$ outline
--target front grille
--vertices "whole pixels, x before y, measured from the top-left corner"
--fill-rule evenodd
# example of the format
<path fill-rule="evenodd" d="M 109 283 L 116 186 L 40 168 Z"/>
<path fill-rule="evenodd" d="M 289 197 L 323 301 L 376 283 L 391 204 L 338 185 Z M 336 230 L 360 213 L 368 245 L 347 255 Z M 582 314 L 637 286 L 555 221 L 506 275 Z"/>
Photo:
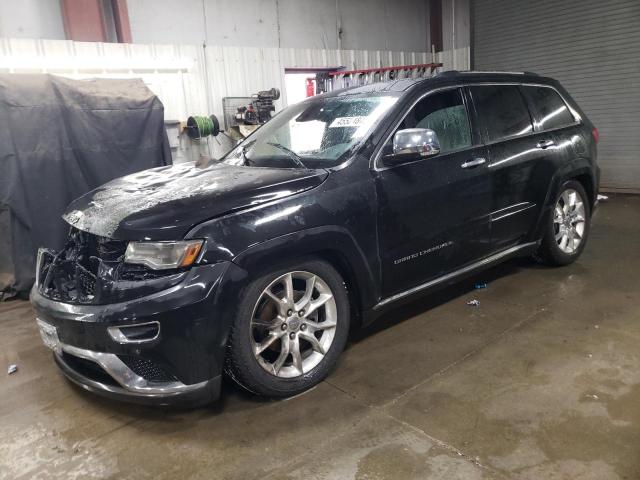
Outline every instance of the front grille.
<path fill-rule="evenodd" d="M 165 383 L 176 381 L 174 376 L 169 374 L 163 369 L 153 362 L 149 360 L 136 356 L 130 355 L 118 355 L 119 358 L 136 374 L 150 382 Z"/>
<path fill-rule="evenodd" d="M 88 298 L 92 298 L 95 296 L 96 286 L 96 276 L 90 272 L 80 266 L 76 266 L 76 284 L 83 297 Z"/>
<path fill-rule="evenodd" d="M 88 304 L 100 302 L 98 279 L 107 285 L 116 280 L 119 268 L 123 263 L 127 242 L 118 241 L 98 236 L 72 228 L 63 249 L 57 253 L 47 250 L 41 251 L 38 274 L 39 288 L 42 294 L 55 300 L 72 303 Z"/>
<path fill-rule="evenodd" d="M 85 377 L 98 382 L 109 385 L 118 386 L 117 382 L 99 365 L 93 361 L 63 352 L 62 353 L 62 358 L 67 365 L 75 371 Z"/>
<path fill-rule="evenodd" d="M 58 252 L 50 250 L 40 250 L 37 277 L 38 287 L 41 294 L 56 301 L 75 304 L 107 304 L 150 293 L 144 289 L 147 282 L 185 272 L 185 268 L 156 271 L 142 265 L 124 264 L 124 258 L 128 242 L 110 239 L 71 228 L 67 241 L 63 249 Z M 124 285 L 117 282 L 126 281 Z M 142 289 L 136 293 L 138 286 Z"/>

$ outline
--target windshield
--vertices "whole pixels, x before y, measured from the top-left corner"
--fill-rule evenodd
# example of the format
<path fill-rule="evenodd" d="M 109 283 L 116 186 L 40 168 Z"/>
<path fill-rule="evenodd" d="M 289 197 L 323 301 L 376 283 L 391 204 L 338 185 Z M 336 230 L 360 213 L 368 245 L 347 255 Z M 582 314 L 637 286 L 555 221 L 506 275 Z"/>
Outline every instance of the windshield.
<path fill-rule="evenodd" d="M 329 168 L 340 164 L 346 157 L 347 153 L 364 140 L 378 120 L 396 102 L 397 97 L 388 95 L 370 96 L 365 97 L 353 95 L 313 99 L 290 106 L 269 121 L 246 140 L 235 148 L 224 158 L 223 162 L 240 165 L 293 168 Z"/>

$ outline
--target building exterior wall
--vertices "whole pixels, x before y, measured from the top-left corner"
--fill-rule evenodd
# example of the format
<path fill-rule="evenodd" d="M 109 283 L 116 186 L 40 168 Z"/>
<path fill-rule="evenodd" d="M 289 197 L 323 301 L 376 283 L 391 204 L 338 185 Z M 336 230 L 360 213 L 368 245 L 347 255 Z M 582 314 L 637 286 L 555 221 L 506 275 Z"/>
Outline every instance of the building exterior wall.
<path fill-rule="evenodd" d="M 60 1 L 44 0 L 28 0 L 12 1 L 2 0 L 0 4 L 0 37 L 10 38 L 65 39 L 65 34 L 60 5 Z"/>
<path fill-rule="evenodd" d="M 443 32 L 443 50 L 450 51 L 470 46 L 470 7 L 469 0 L 447 0 L 442 2 Z"/>
<path fill-rule="evenodd" d="M 240 2 L 232 0 L 127 0 L 133 42 L 144 44 L 174 44 L 297 48 L 430 51 L 428 0 L 292 0 L 244 0 Z M 55 0 L 0 1 L 0 38 L 66 39 L 60 3 Z M 468 18 L 468 0 L 443 0 L 444 50 L 469 47 Z M 458 18 L 454 30 L 451 16 L 454 11 Z M 456 41 L 450 36 L 455 33 Z"/>
<path fill-rule="evenodd" d="M 140 78 L 163 102 L 166 121 L 185 121 L 188 116 L 214 114 L 223 120 L 222 98 L 227 97 L 247 97 L 259 91 L 275 87 L 281 89 L 282 97 L 274 103 L 278 111 L 288 104 L 285 86 L 285 69 L 344 66 L 350 69 L 363 69 L 389 66 L 430 63 L 432 59 L 431 52 L 376 50 L 214 46 L 190 45 L 122 44 L 26 39 L 0 39 L 0 73 L 50 73 L 78 79 L 105 78 Z M 178 139 L 174 134 L 171 141 L 178 142 L 173 150 L 175 161 L 194 160 L 201 154 L 219 157 L 232 146 L 226 137 L 209 138 L 199 143 L 190 141 L 184 134 Z M 451 69 L 454 57 L 459 65 L 468 55 L 468 49 L 455 52 L 438 52 L 434 61 L 443 63 L 443 69 Z"/>
<path fill-rule="evenodd" d="M 244 0 L 240 3 L 227 0 L 129 0 L 128 4 L 134 42 L 143 43 L 203 43 L 227 46 L 252 46 L 298 48 L 428 50 L 427 24 L 427 9 L 425 0 L 397 0 L 391 4 L 388 0 Z M 185 15 L 182 19 L 176 24 L 176 15 Z"/>
<path fill-rule="evenodd" d="M 576 100 L 600 131 L 599 162 L 602 169 L 601 186 L 612 189 L 640 191 L 640 129 L 638 121 L 640 105 L 640 3 L 636 0 L 565 0 L 560 3 L 554 0 L 475 0 L 473 6 L 473 68 L 483 70 L 526 70 L 557 78 Z"/>

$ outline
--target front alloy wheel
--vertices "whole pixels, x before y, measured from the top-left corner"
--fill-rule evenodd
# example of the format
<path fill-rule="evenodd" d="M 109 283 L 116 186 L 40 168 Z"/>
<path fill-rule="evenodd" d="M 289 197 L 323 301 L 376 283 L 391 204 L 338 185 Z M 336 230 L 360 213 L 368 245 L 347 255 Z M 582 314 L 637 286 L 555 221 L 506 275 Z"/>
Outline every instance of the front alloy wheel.
<path fill-rule="evenodd" d="M 272 271 L 254 279 L 243 289 L 229 338 L 229 346 L 225 370 L 236 382 L 251 392 L 272 397 L 283 397 L 298 394 L 312 387 L 326 377 L 335 364 L 346 343 L 349 329 L 350 312 L 348 295 L 345 283 L 340 274 L 326 261 L 314 258 L 300 261 Z"/>
<path fill-rule="evenodd" d="M 325 281 L 317 275 L 306 271 L 295 271 L 286 273 L 277 278 L 264 289 L 255 305 L 251 321 L 251 329 L 253 353 L 260 366 L 273 375 L 284 378 L 295 377 L 309 372 L 320 363 L 331 346 L 334 339 L 337 322 L 337 308 L 333 293 Z"/>

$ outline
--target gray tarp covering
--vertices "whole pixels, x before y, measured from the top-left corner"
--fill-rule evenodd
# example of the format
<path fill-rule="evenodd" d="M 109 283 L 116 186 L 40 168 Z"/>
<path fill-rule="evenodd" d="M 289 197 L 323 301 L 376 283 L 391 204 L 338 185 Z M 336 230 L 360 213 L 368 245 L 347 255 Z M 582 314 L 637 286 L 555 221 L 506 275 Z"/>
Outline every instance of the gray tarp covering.
<path fill-rule="evenodd" d="M 71 200 L 112 179 L 141 170 L 171 164 L 171 155 L 164 125 L 163 104 L 140 80 L 72 80 L 51 75 L 28 75 L 0 74 L 0 296 L 28 292 L 34 280 L 37 248 L 41 246 L 57 249 L 62 247 L 69 226 L 60 217 Z"/>

